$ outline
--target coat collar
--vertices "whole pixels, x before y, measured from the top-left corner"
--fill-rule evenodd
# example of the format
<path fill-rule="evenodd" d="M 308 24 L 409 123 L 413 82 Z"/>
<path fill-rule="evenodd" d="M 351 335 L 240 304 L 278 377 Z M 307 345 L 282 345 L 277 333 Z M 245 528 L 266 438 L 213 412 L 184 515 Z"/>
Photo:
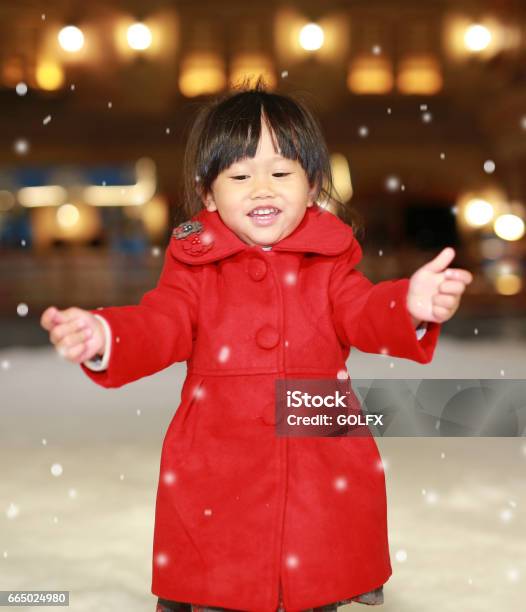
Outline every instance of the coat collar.
<path fill-rule="evenodd" d="M 253 250 L 261 247 L 253 247 L 245 243 L 223 223 L 218 213 L 203 209 L 191 219 L 181 224 L 174 229 L 170 243 L 171 252 L 176 259 L 189 264 L 204 264 L 223 259 L 244 250 Z M 272 251 L 307 252 L 330 256 L 339 255 L 349 248 L 353 240 L 352 229 L 332 213 L 315 204 L 307 209 L 306 214 L 297 228 L 288 236 L 272 246 Z"/>

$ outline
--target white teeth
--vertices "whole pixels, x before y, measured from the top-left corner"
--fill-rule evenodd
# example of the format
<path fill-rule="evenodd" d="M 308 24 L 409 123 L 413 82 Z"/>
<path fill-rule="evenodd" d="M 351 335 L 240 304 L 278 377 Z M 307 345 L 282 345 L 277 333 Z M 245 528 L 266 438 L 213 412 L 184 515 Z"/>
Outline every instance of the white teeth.
<path fill-rule="evenodd" d="M 267 208 L 265 209 L 258 209 L 254 210 L 249 214 L 254 215 L 266 215 L 279 212 L 278 209 L 274 208 Z"/>

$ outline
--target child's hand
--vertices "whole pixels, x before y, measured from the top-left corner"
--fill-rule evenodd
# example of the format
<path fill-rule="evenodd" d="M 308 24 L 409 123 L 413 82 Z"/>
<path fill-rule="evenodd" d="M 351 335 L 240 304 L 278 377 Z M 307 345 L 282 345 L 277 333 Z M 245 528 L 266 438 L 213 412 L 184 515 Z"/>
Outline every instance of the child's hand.
<path fill-rule="evenodd" d="M 68 360 L 78 364 L 98 354 L 103 354 L 105 349 L 105 339 L 104 328 L 94 315 L 88 311 L 73 307 L 61 311 L 54 307 L 49 307 L 43 312 L 40 322 L 42 327 L 50 332 L 50 341 L 54 344 L 57 351 Z"/>
<path fill-rule="evenodd" d="M 447 267 L 456 254 L 452 247 L 446 247 L 432 260 L 420 268 L 411 276 L 407 298 L 407 307 L 410 313 L 415 320 L 441 323 L 450 319 L 459 307 L 461 296 L 467 285 L 471 283 L 474 277 L 468 270 Z"/>

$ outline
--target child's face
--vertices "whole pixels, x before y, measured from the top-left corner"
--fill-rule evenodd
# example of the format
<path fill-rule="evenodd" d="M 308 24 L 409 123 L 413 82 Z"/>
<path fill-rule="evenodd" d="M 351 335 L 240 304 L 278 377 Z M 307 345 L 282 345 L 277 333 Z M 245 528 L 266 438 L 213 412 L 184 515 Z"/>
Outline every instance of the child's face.
<path fill-rule="evenodd" d="M 236 162 L 219 174 L 211 185 L 211 192 L 204 197 L 205 207 L 210 211 L 217 211 L 223 222 L 242 240 L 250 245 L 268 245 L 276 243 L 292 233 L 304 217 L 307 208 L 313 205 L 315 189 L 310 187 L 306 173 L 299 162 L 282 157 L 274 151 L 270 133 L 266 123 L 262 121 L 261 135 L 254 158 L 245 158 Z M 271 209 L 270 213 L 255 216 L 258 209 L 262 211 Z"/>

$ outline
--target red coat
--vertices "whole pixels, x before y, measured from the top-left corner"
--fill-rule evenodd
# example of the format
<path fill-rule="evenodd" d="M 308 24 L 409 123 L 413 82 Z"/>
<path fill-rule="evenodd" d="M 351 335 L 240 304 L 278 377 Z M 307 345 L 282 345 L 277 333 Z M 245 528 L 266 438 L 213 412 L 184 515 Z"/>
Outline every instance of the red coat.
<path fill-rule="evenodd" d="M 186 234 L 183 227 L 170 241 L 158 286 L 144 295 L 139 305 L 105 308 L 91 311 L 105 317 L 113 331 L 109 369 L 98 373 L 81 366 L 90 379 L 105 387 L 118 387 L 182 361 L 187 361 L 187 376 L 181 392 L 181 402 L 167 430 L 162 449 L 154 534 L 152 592 L 163 598 L 218 607 L 263 612 L 275 612 L 281 586 L 286 611 L 301 610 L 348 598 L 383 585 L 391 574 L 387 535 L 385 482 L 374 437 L 277 437 L 274 428 L 274 381 L 278 378 L 334 378 L 344 367 L 351 346 L 374 354 L 386 349 L 389 354 L 423 363 L 431 362 L 441 325 L 429 322 L 427 333 L 418 341 L 406 305 L 408 278 L 374 284 L 354 269 L 363 253 L 350 228 L 332 214 L 314 205 L 294 232 L 267 251 L 244 243 L 223 224 L 217 212 L 202 211 L 194 218 L 202 223 L 203 232 Z M 334 487 L 334 480 L 347 477 L 349 487 Z"/>

